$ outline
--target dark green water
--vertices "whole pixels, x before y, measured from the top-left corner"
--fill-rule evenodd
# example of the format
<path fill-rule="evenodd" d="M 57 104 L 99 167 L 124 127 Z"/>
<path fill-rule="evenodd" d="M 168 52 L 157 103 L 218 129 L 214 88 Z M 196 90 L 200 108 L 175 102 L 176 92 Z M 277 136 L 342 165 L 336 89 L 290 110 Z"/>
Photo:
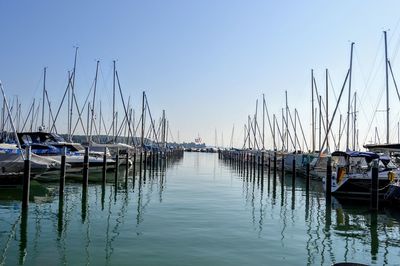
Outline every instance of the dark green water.
<path fill-rule="evenodd" d="M 61 264 L 76 265 L 90 264 L 95 265 L 328 265 L 337 262 L 348 261 L 380 265 L 400 265 L 400 210 L 385 209 L 376 214 L 371 214 L 366 207 L 341 205 L 334 201 L 331 207 L 326 206 L 320 183 L 312 182 L 312 191 L 307 200 L 303 180 L 297 177 L 294 191 L 290 176 L 286 176 L 283 190 L 278 177 L 275 190 L 266 175 L 263 181 L 256 177 L 248 178 L 240 176 L 233 168 L 218 159 L 216 154 L 186 153 L 183 159 L 167 167 L 165 171 L 152 172 L 141 178 L 129 179 L 126 187 L 123 177 L 117 187 L 109 182 L 103 190 L 100 184 L 90 184 L 86 200 L 82 201 L 81 184 L 67 184 L 65 201 L 61 205 L 58 199 L 57 190 L 50 202 L 31 203 L 27 214 L 21 213 L 20 201 L 0 200 L 0 265 L 57 265 Z"/>

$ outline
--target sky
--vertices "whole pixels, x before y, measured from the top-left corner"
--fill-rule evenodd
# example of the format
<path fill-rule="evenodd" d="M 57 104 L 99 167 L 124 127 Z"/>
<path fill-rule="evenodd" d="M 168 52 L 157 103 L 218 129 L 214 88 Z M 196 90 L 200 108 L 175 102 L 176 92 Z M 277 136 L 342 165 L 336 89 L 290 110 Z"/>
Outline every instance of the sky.
<path fill-rule="evenodd" d="M 214 145 L 216 132 L 218 145 L 229 146 L 231 137 L 235 147 L 243 146 L 243 128 L 249 115 L 254 115 L 257 100 L 265 94 L 269 112 L 281 119 L 281 111 L 285 106 L 285 91 L 287 91 L 289 108 L 298 110 L 309 147 L 311 127 L 311 90 L 310 71 L 314 69 L 318 90 L 325 97 L 325 68 L 330 72 L 329 111 L 331 115 L 349 66 L 351 42 L 355 42 L 353 61 L 352 92 L 357 91 L 357 122 L 359 146 L 376 138 L 375 127 L 381 140 L 386 139 L 385 95 L 383 30 L 388 30 L 388 52 L 395 75 L 400 76 L 400 66 L 396 59 L 400 41 L 400 1 L 262 1 L 212 0 L 192 1 L 177 0 L 165 1 L 42 1 L 0 1 L 0 31 L 1 37 L 0 62 L 0 78 L 8 98 L 12 101 L 18 95 L 25 117 L 33 99 L 40 101 L 43 78 L 42 69 L 47 66 L 46 85 L 53 109 L 57 109 L 67 84 L 67 72 L 72 70 L 75 47 L 79 46 L 77 63 L 75 88 L 79 105 L 82 105 L 93 83 L 95 73 L 96 61 L 100 60 L 98 95 L 106 122 L 110 125 L 112 110 L 112 63 L 115 59 L 124 96 L 129 97 L 136 112 L 140 113 L 142 91 L 146 91 L 153 117 L 158 119 L 165 109 L 174 140 L 187 141 L 193 141 L 199 135 L 208 145 Z M 390 92 L 390 141 L 398 141 L 399 102 L 392 82 Z M 347 91 L 345 91 L 332 127 L 334 134 L 338 135 L 339 113 L 346 117 Z M 66 106 L 56 124 L 60 131 L 66 131 Z M 266 145 L 271 146 L 270 128 L 266 127 Z M 118 112 L 124 111 L 118 98 Z M 99 100 L 94 107 L 99 110 Z M 257 114 L 263 113 L 260 107 Z"/>

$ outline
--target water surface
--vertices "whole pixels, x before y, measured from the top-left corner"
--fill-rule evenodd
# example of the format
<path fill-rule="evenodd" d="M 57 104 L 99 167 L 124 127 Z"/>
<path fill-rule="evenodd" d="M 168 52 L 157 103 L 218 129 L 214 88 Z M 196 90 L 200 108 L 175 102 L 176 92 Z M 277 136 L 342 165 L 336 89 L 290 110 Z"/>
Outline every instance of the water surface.
<path fill-rule="evenodd" d="M 100 265 L 329 265 L 336 262 L 347 261 L 380 265 L 398 265 L 400 256 L 400 211 L 391 209 L 385 209 L 376 214 L 363 207 L 343 205 L 333 200 L 332 206 L 326 205 L 320 182 L 312 182 L 310 195 L 306 196 L 305 185 L 301 178 L 297 178 L 293 187 L 291 175 L 286 175 L 282 186 L 280 177 L 273 183 L 273 177 L 241 174 L 234 166 L 219 160 L 217 154 L 195 153 L 185 153 L 183 160 L 169 163 L 165 169 L 147 171 L 145 176 L 138 175 L 133 179 L 131 174 L 126 184 L 122 173 L 118 183 L 110 182 L 104 187 L 99 184 L 90 184 L 86 197 L 79 183 L 67 183 L 64 202 L 58 200 L 57 184 L 46 184 L 54 189 L 55 193 L 50 202 L 30 203 L 28 213 L 21 212 L 20 202 L 16 200 L 0 200 L 0 265 L 55 265 L 59 264 L 78 265 L 87 264 Z"/>

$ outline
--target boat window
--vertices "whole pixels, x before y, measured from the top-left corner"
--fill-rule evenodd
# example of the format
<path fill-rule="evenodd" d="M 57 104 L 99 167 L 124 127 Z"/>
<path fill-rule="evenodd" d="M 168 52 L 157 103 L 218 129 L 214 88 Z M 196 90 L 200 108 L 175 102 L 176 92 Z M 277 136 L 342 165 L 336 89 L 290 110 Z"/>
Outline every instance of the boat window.
<path fill-rule="evenodd" d="M 23 135 L 21 139 L 22 139 L 23 143 L 27 144 L 32 143 L 32 140 L 30 136 L 28 135 Z"/>
<path fill-rule="evenodd" d="M 368 168 L 368 164 L 365 158 L 363 157 L 351 157 L 350 160 L 350 166 L 355 169 L 360 171 L 361 170 L 367 170 Z"/>
<path fill-rule="evenodd" d="M 397 169 L 397 167 L 390 159 L 388 162 L 387 160 L 386 167 L 386 168 L 391 169 Z"/>

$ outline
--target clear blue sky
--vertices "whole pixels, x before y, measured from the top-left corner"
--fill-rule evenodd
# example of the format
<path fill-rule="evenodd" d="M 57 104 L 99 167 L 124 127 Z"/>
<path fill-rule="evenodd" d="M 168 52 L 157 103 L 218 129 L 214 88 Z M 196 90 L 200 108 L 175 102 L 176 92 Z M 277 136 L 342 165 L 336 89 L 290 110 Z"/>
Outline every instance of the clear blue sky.
<path fill-rule="evenodd" d="M 383 59 L 382 30 L 389 29 L 389 54 L 392 58 L 395 72 L 399 73 L 400 67 L 395 60 L 399 46 L 400 1 L 250 1 L 221 0 L 216 1 L 159 1 L 0 1 L 1 44 L 0 55 L 0 76 L 8 96 L 19 95 L 27 108 L 34 97 L 40 98 L 42 67 L 48 67 L 48 89 L 55 109 L 59 103 L 67 83 L 67 71 L 72 69 L 74 45 L 79 46 L 76 88 L 80 103 L 88 91 L 94 78 L 96 59 L 101 60 L 100 93 L 104 109 L 111 111 L 112 60 L 116 59 L 123 90 L 126 95 L 132 97 L 136 110 L 140 110 L 140 95 L 143 88 L 148 95 L 154 116 L 159 116 L 162 109 L 166 110 L 175 139 L 179 129 L 181 141 L 191 141 L 199 134 L 208 144 L 214 144 L 214 132 L 217 128 L 219 143 L 223 132 L 225 145 L 229 143 L 232 127 L 235 123 L 235 143 L 241 143 L 243 128 L 247 115 L 254 112 L 255 100 L 265 92 L 271 113 L 279 113 L 284 104 L 284 90 L 288 91 L 290 108 L 298 108 L 305 130 L 310 131 L 310 69 L 314 68 L 319 86 L 322 91 L 324 70 L 328 67 L 337 94 L 348 68 L 350 41 L 356 42 L 353 81 L 362 101 L 359 115 L 360 143 L 366 138 L 379 93 L 383 87 Z M 397 141 L 398 101 L 393 90 L 392 99 L 391 138 Z M 383 114 L 379 113 L 374 125 L 380 126 L 380 136 L 384 138 L 385 127 Z M 385 106 L 383 97 L 378 108 Z M 344 104 L 340 112 L 345 113 Z M 331 91 L 331 104 L 334 97 Z"/>

